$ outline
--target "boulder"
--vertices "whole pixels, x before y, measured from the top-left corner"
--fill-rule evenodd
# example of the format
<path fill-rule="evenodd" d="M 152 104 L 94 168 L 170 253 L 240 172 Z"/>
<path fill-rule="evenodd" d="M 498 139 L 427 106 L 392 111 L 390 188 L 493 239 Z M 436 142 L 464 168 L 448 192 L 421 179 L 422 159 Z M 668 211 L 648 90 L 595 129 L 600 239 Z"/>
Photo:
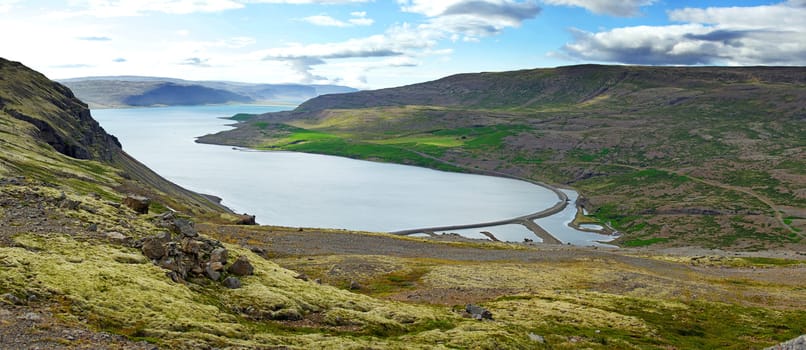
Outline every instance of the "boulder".
<path fill-rule="evenodd" d="M 764 349 L 766 350 L 806 350 L 806 335 L 801 335 L 801 336 L 780 344 Z"/>
<path fill-rule="evenodd" d="M 467 304 L 465 310 L 469 314 L 470 314 L 472 318 L 479 320 L 486 319 L 493 320 L 492 314 L 489 310 L 473 304 Z"/>
<path fill-rule="evenodd" d="M 230 289 L 236 289 L 241 287 L 241 282 L 238 278 L 234 277 L 228 277 L 222 282 L 224 286 Z"/>
<path fill-rule="evenodd" d="M 198 233 L 195 228 L 193 224 L 190 220 L 180 218 L 174 220 L 174 224 L 177 232 L 178 233 L 185 237 L 197 237 Z"/>
<path fill-rule="evenodd" d="M 140 196 L 132 195 L 127 195 L 123 200 L 123 205 L 127 206 L 136 212 L 140 214 L 147 214 L 148 212 L 151 201 L 149 198 Z"/>
<path fill-rule="evenodd" d="M 214 264 L 221 264 L 219 263 L 208 263 L 204 270 L 207 277 L 212 280 L 217 281 L 221 276 L 220 269 L 216 269 L 213 265 Z"/>
<path fill-rule="evenodd" d="M 228 268 L 228 272 L 235 275 L 240 276 L 252 275 L 254 270 L 252 265 L 246 256 L 239 256 L 233 264 Z"/>
<path fill-rule="evenodd" d="M 362 288 L 362 287 L 359 283 L 355 281 L 351 281 L 349 287 L 350 290 L 358 290 Z"/>
<path fill-rule="evenodd" d="M 152 260 L 158 260 L 165 256 L 167 252 L 165 245 L 171 241 L 171 237 L 169 233 L 165 232 L 162 232 L 157 235 L 145 238 L 142 242 L 141 252 L 147 257 Z"/>
<path fill-rule="evenodd" d="M 255 218 L 255 215 L 241 214 L 243 215 L 239 215 L 237 220 L 236 221 L 236 225 L 257 225 Z"/>

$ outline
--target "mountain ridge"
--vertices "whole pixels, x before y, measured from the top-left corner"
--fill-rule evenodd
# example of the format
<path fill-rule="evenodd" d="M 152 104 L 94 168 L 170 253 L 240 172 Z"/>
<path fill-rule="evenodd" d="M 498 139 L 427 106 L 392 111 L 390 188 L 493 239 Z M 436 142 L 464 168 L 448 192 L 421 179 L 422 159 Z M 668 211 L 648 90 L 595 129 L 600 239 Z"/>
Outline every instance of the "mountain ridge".
<path fill-rule="evenodd" d="M 243 103 L 298 103 L 321 94 L 356 91 L 352 88 L 336 85 L 262 84 L 222 81 L 194 81 L 172 78 L 137 76 L 98 76 L 65 79 L 59 80 L 73 90 L 77 96 L 94 108 L 112 108 L 169 105 L 193 105 Z"/>

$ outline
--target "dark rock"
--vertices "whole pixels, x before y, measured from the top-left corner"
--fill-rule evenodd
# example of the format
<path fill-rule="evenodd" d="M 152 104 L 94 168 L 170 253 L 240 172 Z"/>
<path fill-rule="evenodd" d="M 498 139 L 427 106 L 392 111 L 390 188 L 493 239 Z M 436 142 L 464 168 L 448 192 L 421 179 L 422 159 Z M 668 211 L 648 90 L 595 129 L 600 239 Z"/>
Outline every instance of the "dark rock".
<path fill-rule="evenodd" d="M 170 271 L 166 273 L 166 276 L 176 283 L 182 283 L 183 281 L 182 277 L 177 273 L 174 271 Z"/>
<path fill-rule="evenodd" d="M 2 295 L 2 299 L 3 299 L 8 302 L 15 305 L 22 305 L 23 301 L 12 293 L 7 293 Z"/>
<path fill-rule="evenodd" d="M 480 320 L 484 319 L 488 319 L 493 320 L 492 313 L 486 309 L 476 305 L 472 304 L 467 304 L 465 310 L 469 314 L 475 319 Z"/>
<path fill-rule="evenodd" d="M 197 240 L 190 238 L 185 238 L 181 240 L 182 246 L 182 252 L 196 256 L 200 256 L 200 254 L 206 249 L 204 249 L 207 244 L 205 242 Z"/>
<path fill-rule="evenodd" d="M 276 320 L 294 321 L 301 320 L 303 317 L 298 310 L 291 309 L 282 309 L 272 313 L 271 319 Z"/>
<path fill-rule="evenodd" d="M 350 290 L 358 290 L 362 288 L 362 287 L 359 283 L 355 281 L 351 281 L 349 287 Z"/>
<path fill-rule="evenodd" d="M 251 251 L 254 253 L 259 255 L 265 258 L 267 257 L 267 253 L 266 249 L 258 247 L 251 247 L 250 250 Z"/>
<path fill-rule="evenodd" d="M 171 237 L 169 233 L 165 232 L 162 232 L 157 235 L 145 238 L 142 242 L 141 250 L 145 256 L 152 260 L 158 260 L 165 256 L 167 252 L 165 245 L 171 241 Z"/>
<path fill-rule="evenodd" d="M 216 281 L 221 277 L 221 273 L 217 271 L 221 270 L 219 269 L 217 270 L 213 265 L 212 263 L 208 263 L 206 267 L 205 268 L 205 273 L 208 278 L 212 280 Z M 219 263 L 214 263 L 217 264 L 221 264 Z"/>
<path fill-rule="evenodd" d="M 224 286 L 230 289 L 236 289 L 241 287 L 241 281 L 236 277 L 231 277 L 228 277 L 222 282 Z"/>
<path fill-rule="evenodd" d="M 321 285 L 322 284 L 322 280 L 319 278 L 318 278 L 314 280 L 314 282 Z"/>
<path fill-rule="evenodd" d="M 92 223 L 87 226 L 87 231 L 93 232 L 97 231 L 98 228 L 97 224 L 93 223 Z"/>
<path fill-rule="evenodd" d="M 236 260 L 228 269 L 229 272 L 235 275 L 240 276 L 252 275 L 254 271 L 253 267 L 246 256 L 239 256 Z"/>
<path fill-rule="evenodd" d="M 195 228 L 192 222 L 186 219 L 175 219 L 174 222 L 176 228 L 176 232 L 186 237 L 197 237 L 198 233 Z"/>
<path fill-rule="evenodd" d="M 235 225 L 257 225 L 255 218 L 255 215 L 254 215 L 243 214 L 238 216 L 238 218 L 235 223 L 237 224 Z"/>
<path fill-rule="evenodd" d="M 80 207 L 81 202 L 74 200 L 66 199 L 61 203 L 60 207 L 63 208 L 71 210 L 76 210 Z"/>
<path fill-rule="evenodd" d="M 140 196 L 133 195 L 129 195 L 123 199 L 123 205 L 127 206 L 136 212 L 140 214 L 147 214 L 151 201 L 149 198 Z"/>

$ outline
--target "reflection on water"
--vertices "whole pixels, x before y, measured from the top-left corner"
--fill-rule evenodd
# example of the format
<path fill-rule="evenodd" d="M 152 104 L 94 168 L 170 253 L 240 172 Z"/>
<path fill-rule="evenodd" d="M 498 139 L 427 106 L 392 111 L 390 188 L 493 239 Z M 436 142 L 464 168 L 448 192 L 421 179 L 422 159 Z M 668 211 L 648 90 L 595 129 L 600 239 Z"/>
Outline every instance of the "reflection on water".
<path fill-rule="evenodd" d="M 440 226 L 490 221 L 519 216 L 547 208 L 557 201 L 556 195 L 549 190 L 526 182 L 494 177 L 443 172 L 417 167 L 362 161 L 338 157 L 288 152 L 253 152 L 236 150 L 230 147 L 194 143 L 195 137 L 226 129 L 230 121 L 218 119 L 240 113 L 257 113 L 280 110 L 278 107 L 242 106 L 195 106 L 93 111 L 93 115 L 107 131 L 119 137 L 125 150 L 166 178 L 194 191 L 211 194 L 223 198 L 223 203 L 236 211 L 256 214 L 259 223 L 273 225 L 315 227 L 376 231 L 393 231 L 417 227 Z"/>

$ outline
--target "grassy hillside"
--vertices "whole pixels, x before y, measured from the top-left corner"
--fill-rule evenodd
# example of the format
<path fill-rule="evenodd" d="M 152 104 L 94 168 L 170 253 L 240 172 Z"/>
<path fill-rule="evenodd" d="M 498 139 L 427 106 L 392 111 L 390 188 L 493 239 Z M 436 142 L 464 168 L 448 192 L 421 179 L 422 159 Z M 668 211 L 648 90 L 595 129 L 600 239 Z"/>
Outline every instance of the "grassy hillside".
<path fill-rule="evenodd" d="M 601 222 L 609 222 L 625 234 L 616 242 L 625 245 L 695 246 L 758 250 L 779 247 L 802 247 L 806 220 L 806 103 L 806 68 L 747 67 L 739 68 L 699 67 L 639 67 L 588 65 L 501 73 L 462 74 L 427 83 L 382 90 L 323 96 L 308 101 L 292 112 L 270 114 L 241 124 L 237 129 L 201 139 L 206 142 L 331 154 L 448 169 L 492 170 L 573 187 L 585 197 L 582 203 Z"/>
<path fill-rule="evenodd" d="M 164 180 L 121 151 L 115 139 L 103 131 L 69 90 L 20 64 L 0 59 L 0 342 L 0 348 L 89 349 L 110 348 L 143 349 L 312 349 L 575 349 L 762 348 L 806 333 L 804 305 L 806 273 L 803 255 L 788 251 L 775 256 L 690 256 L 628 250 L 606 251 L 590 248 L 555 247 L 406 238 L 372 233 L 226 225 L 236 218 L 215 205 Z M 199 259 L 213 259 L 212 246 L 226 249 L 231 260 L 248 258 L 254 271 L 240 277 L 240 288 L 232 288 L 192 270 L 184 277 L 175 272 Z M 434 147 L 456 147 L 462 143 L 482 149 L 521 128 L 493 127 L 477 135 L 470 129 L 454 129 L 427 138 Z M 130 191 L 153 198 L 149 214 L 139 214 L 119 202 Z M 287 127 L 279 131 L 308 140 L 340 137 Z M 155 239 L 168 236 L 175 240 L 158 246 L 176 258 L 151 260 Z M 491 311 L 491 319 L 475 320 L 464 311 L 469 302 Z"/>

